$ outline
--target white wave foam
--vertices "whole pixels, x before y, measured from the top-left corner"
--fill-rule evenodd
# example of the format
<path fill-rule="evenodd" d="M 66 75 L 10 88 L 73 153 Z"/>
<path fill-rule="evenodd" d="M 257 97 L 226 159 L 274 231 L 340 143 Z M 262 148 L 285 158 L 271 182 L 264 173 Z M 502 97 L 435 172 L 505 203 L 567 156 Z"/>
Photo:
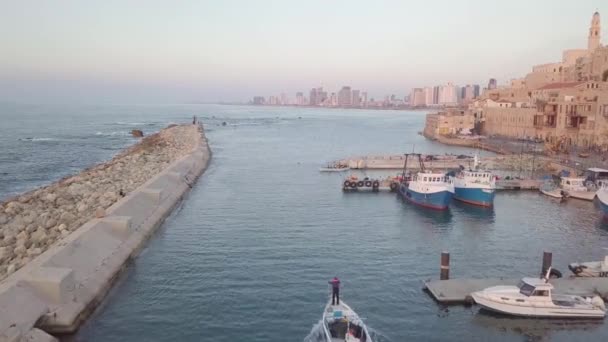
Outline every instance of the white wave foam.
<path fill-rule="evenodd" d="M 49 141 L 56 141 L 61 140 L 57 138 L 43 137 L 28 137 L 26 138 L 21 138 L 18 140 L 23 141 L 30 141 L 34 142 Z"/>
<path fill-rule="evenodd" d="M 95 135 L 100 136 L 128 136 L 132 133 L 124 131 L 102 132 L 99 132 L 99 131 L 95 133 Z"/>
<path fill-rule="evenodd" d="M 323 327 L 323 323 L 321 319 L 320 321 L 315 324 L 311 329 L 311 330 L 308 335 L 304 338 L 303 342 L 325 342 L 326 340 L 324 334 Z"/>

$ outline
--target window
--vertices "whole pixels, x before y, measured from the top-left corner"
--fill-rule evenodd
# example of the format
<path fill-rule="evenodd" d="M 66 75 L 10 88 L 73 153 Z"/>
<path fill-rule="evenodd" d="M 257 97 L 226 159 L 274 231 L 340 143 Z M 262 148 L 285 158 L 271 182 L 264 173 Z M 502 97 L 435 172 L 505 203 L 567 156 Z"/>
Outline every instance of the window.
<path fill-rule="evenodd" d="M 535 288 L 535 287 L 526 283 L 522 281 L 518 286 L 520 290 L 520 293 L 526 296 L 529 296 L 534 292 Z"/>
<path fill-rule="evenodd" d="M 427 177 L 424 177 L 423 180 L 424 181 L 426 182 L 427 181 Z"/>
<path fill-rule="evenodd" d="M 531 295 L 536 296 L 549 296 L 549 291 L 545 290 L 537 290 Z"/>

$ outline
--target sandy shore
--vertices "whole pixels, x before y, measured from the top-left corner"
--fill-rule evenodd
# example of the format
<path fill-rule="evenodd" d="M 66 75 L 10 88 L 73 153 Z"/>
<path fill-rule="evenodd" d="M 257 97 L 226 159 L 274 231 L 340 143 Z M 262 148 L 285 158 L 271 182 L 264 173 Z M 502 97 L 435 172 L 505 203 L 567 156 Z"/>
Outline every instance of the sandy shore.
<path fill-rule="evenodd" d="M 65 178 L 48 186 L 14 197 L 0 204 L 0 276 L 0 280 L 13 273 L 61 239 L 68 236 L 91 218 L 103 216 L 106 209 L 167 167 L 171 163 L 191 151 L 197 141 L 199 132 L 190 125 L 167 127 L 160 132 L 146 137 L 111 160 L 87 169 L 76 175 Z"/>

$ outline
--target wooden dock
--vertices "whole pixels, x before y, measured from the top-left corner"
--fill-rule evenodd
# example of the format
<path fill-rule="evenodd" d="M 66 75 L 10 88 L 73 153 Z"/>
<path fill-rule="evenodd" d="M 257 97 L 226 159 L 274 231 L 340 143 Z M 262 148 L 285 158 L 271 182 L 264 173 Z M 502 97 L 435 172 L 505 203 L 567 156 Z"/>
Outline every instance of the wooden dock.
<path fill-rule="evenodd" d="M 472 292 L 479 291 L 491 286 L 504 285 L 517 285 L 521 279 L 509 279 L 491 278 L 489 279 L 456 279 L 429 281 L 424 283 L 425 287 L 434 299 L 443 304 L 462 304 L 467 303 L 469 297 Z M 606 300 L 608 299 L 608 278 L 573 278 L 552 279 L 549 281 L 555 288 L 555 293 L 588 296 L 599 295 Z"/>

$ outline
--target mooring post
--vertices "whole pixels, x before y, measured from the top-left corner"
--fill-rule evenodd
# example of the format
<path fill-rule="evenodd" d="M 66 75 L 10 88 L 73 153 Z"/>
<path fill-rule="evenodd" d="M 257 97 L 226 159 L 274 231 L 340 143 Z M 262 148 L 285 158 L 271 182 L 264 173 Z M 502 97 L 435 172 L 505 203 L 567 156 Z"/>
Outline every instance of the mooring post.
<path fill-rule="evenodd" d="M 552 265 L 552 254 L 553 253 L 544 251 L 543 254 L 542 264 L 541 273 L 541 277 L 543 277 L 545 276 L 547 271 Z"/>
<path fill-rule="evenodd" d="M 449 270 L 450 256 L 449 252 L 443 252 L 441 253 L 441 257 L 440 276 L 440 280 L 448 280 L 449 278 Z"/>

